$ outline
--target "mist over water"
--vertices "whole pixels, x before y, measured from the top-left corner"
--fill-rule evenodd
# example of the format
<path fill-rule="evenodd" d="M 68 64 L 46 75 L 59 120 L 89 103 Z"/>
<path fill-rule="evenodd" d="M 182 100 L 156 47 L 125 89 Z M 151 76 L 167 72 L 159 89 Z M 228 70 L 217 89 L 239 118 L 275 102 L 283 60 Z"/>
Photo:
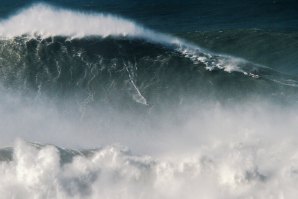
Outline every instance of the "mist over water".
<path fill-rule="evenodd" d="M 281 72 L 266 66 L 231 56 L 213 53 L 190 42 L 145 28 L 127 19 L 106 14 L 76 12 L 44 4 L 35 4 L 0 22 L 0 147 L 0 198 L 145 198 L 230 198 L 294 198 L 297 194 L 298 176 L 297 131 L 298 127 L 297 100 L 297 78 L 285 69 Z"/>
<path fill-rule="evenodd" d="M 170 111 L 164 114 L 155 114 L 153 118 L 149 116 L 138 117 L 132 113 L 102 112 L 98 108 L 96 112 L 82 118 L 64 112 L 46 103 L 30 105 L 18 100 L 13 101 L 8 96 L 9 102 L 1 99 L 1 145 L 8 144 L 14 148 L 3 148 L 0 153 L 1 165 L 1 183 L 0 194 L 5 198 L 137 198 L 192 198 L 196 195 L 209 198 L 248 198 L 252 196 L 258 198 L 268 197 L 277 198 L 294 198 L 296 194 L 297 178 L 297 166 L 296 134 L 298 118 L 295 107 L 288 108 L 274 104 L 261 102 L 245 103 L 224 106 L 219 103 L 206 103 L 192 104 L 192 109 L 187 108 Z M 47 145 L 36 145 L 29 142 L 39 142 Z M 56 145 L 66 147 L 69 149 L 57 148 Z M 26 142 L 16 137 L 31 141 Z M 55 144 L 56 146 L 45 144 L 47 143 Z"/>

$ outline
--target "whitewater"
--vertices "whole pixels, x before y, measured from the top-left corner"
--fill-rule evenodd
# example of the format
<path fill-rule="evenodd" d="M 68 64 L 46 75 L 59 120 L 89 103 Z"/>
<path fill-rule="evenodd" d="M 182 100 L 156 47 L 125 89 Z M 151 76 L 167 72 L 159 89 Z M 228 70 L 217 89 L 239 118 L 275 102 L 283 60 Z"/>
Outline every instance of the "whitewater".
<path fill-rule="evenodd" d="M 0 20 L 0 148 L 0 198 L 29 199 L 53 198 L 116 199 L 174 199 L 178 198 L 235 199 L 269 198 L 274 199 L 293 199 L 297 197 L 298 170 L 297 131 L 298 127 L 297 100 L 297 83 L 294 77 L 255 63 L 231 56 L 213 53 L 185 40 L 148 29 L 130 20 L 118 16 L 69 10 L 45 4 L 34 4 L 5 19 Z"/>

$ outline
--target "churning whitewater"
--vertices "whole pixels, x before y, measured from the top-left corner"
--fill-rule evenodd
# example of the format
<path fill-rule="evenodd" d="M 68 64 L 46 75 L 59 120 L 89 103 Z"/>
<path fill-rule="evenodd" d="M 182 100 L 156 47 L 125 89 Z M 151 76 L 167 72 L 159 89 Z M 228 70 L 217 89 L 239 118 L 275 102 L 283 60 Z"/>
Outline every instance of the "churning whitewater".
<path fill-rule="evenodd" d="M 122 199 L 192 199 L 196 198 L 217 199 L 249 199 L 253 198 L 294 199 L 298 194 L 298 163 L 297 140 L 298 118 L 297 77 L 286 70 L 281 71 L 237 57 L 212 52 L 202 48 L 193 42 L 149 29 L 128 19 L 106 13 L 84 12 L 38 3 L 25 8 L 0 21 L 0 189 L 0 199 L 42 199 L 47 198 Z"/>

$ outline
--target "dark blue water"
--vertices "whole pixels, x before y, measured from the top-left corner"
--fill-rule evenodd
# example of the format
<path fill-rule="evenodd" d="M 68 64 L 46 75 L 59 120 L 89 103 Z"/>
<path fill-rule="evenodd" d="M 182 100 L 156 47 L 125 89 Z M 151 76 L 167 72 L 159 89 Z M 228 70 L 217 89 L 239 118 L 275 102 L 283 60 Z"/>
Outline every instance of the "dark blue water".
<path fill-rule="evenodd" d="M 298 3 L 294 0 L 250 0 L 246 1 L 230 0 L 203 0 L 158 0 L 144 0 L 142 1 L 124 0 L 46 0 L 42 2 L 45 2 L 84 11 L 105 12 L 116 14 L 130 18 L 152 28 L 166 32 L 180 32 L 191 31 L 214 30 L 248 28 L 255 28 L 283 31 L 298 30 Z M 1 0 L 0 16 L 4 17 L 18 9 L 37 1 L 7 0 Z"/>

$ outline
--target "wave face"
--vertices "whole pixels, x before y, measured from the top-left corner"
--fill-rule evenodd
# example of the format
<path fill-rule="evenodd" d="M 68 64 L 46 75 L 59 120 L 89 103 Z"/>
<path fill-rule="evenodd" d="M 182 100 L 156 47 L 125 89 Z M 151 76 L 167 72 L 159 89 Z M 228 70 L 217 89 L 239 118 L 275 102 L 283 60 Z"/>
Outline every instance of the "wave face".
<path fill-rule="evenodd" d="M 0 51 L 2 55 L 0 62 L 1 72 L 0 70 L 1 81 L 6 87 L 16 89 L 23 93 L 34 92 L 38 95 L 44 95 L 66 99 L 76 96 L 80 101 L 92 95 L 93 102 L 112 101 L 116 104 L 126 102 L 130 104 L 157 105 L 163 101 L 166 102 L 170 99 L 178 101 L 185 96 L 193 97 L 202 99 L 212 97 L 223 99 L 234 94 L 234 98 L 239 99 L 262 92 L 261 96 L 266 97 L 281 90 L 286 91 L 291 95 L 296 92 L 297 84 L 295 78 L 277 72 L 252 63 L 231 57 L 215 55 L 184 47 L 166 46 L 161 44 L 149 42 L 143 39 L 133 39 L 108 37 L 108 38 L 93 37 L 69 40 L 65 37 L 52 37 L 44 39 L 38 38 L 28 38 L 24 36 L 0 41 L 1 45 Z M 277 97 L 284 99 L 283 95 Z"/>
<path fill-rule="evenodd" d="M 298 120 L 297 111 L 298 79 L 290 70 L 282 70 L 278 67 L 270 67 L 228 55 L 213 53 L 195 44 L 173 36 L 153 31 L 130 20 L 113 15 L 73 11 L 44 4 L 35 4 L 0 22 L 0 146 L 13 146 L 0 149 L 0 196 L 6 198 L 57 198 L 61 199 L 74 198 L 188 198 L 293 198 L 297 196 L 297 138 Z M 189 33 L 181 36 L 200 44 L 206 33 Z M 52 143 L 56 145 L 29 143 L 22 139 L 39 143 Z M 219 37 L 219 44 L 209 48 L 215 50 L 223 39 Z M 218 52 L 229 52 L 220 48 Z M 237 33 L 227 33 L 228 37 Z M 255 47 L 249 47 L 248 52 Z"/>
<path fill-rule="evenodd" d="M 75 95 L 82 99 L 92 95 L 93 101 L 98 101 L 118 98 L 118 102 L 139 103 L 145 105 L 159 103 L 161 99 L 167 100 L 187 96 L 197 97 L 202 99 L 213 95 L 223 98 L 230 95 L 241 98 L 248 95 L 252 95 L 258 91 L 264 91 L 264 96 L 269 95 L 281 89 L 296 91 L 296 80 L 272 70 L 264 68 L 255 64 L 229 57 L 214 55 L 188 49 L 180 49 L 149 42 L 142 39 L 115 38 L 111 37 L 106 38 L 94 37 L 70 40 L 64 37 L 53 37 L 44 39 L 38 38 L 28 38 L 24 36 L 0 41 L 1 45 L 0 51 L 2 55 L 0 62 L 1 69 L 0 73 L 1 81 L 6 87 L 16 89 L 22 92 L 34 92 L 39 95 L 43 94 L 66 99 Z"/>

